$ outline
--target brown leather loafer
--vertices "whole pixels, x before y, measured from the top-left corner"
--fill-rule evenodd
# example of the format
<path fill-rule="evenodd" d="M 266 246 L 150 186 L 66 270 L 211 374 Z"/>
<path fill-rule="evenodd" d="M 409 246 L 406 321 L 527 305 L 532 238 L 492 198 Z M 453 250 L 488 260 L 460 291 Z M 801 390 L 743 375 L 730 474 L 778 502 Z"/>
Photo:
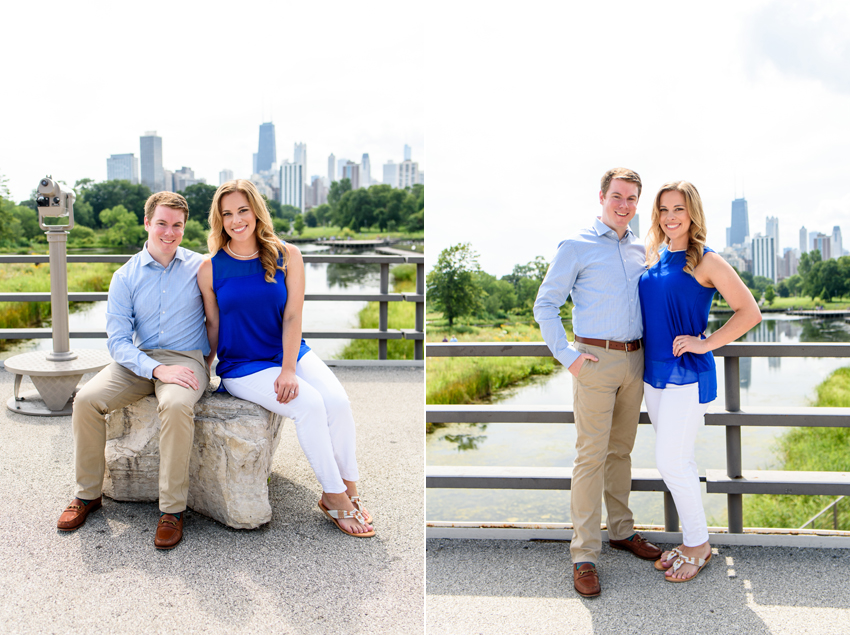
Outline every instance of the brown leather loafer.
<path fill-rule="evenodd" d="M 630 551 L 639 558 L 650 560 L 658 560 L 662 553 L 661 549 L 645 540 L 640 534 L 636 533 L 631 540 L 609 540 L 610 547 L 617 549 Z"/>
<path fill-rule="evenodd" d="M 574 588 L 582 597 L 595 597 L 600 595 L 601 591 L 597 570 L 595 565 L 591 563 L 584 563 L 577 568 L 573 564 L 574 582 Z"/>
<path fill-rule="evenodd" d="M 183 521 L 185 512 L 182 512 L 179 519 L 175 516 L 170 514 L 165 514 L 160 517 L 156 530 L 154 543 L 156 548 L 162 550 L 167 550 L 176 547 L 183 537 Z"/>
<path fill-rule="evenodd" d="M 77 529 L 84 524 L 89 513 L 90 513 L 102 507 L 102 496 L 93 500 L 86 504 L 79 498 L 75 498 L 62 513 L 57 523 L 57 528 L 61 531 L 72 531 Z"/>

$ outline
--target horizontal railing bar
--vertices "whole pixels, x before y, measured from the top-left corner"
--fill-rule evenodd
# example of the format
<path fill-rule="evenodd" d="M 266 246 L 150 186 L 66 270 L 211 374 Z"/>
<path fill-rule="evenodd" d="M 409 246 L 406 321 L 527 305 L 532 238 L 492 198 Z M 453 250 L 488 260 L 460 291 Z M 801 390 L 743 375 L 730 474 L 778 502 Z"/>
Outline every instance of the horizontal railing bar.
<path fill-rule="evenodd" d="M 407 339 L 411 340 L 422 339 L 425 335 L 420 332 L 395 329 L 384 331 L 376 329 L 346 329 L 348 330 L 324 331 L 304 331 L 301 336 L 307 339 L 391 339 L 396 340 Z M 46 339 L 52 337 L 52 332 L 50 328 L 22 328 L 20 329 L 0 329 L 0 339 Z M 79 329 L 70 331 L 70 338 L 85 338 L 106 339 L 108 334 L 104 331 Z"/>
<path fill-rule="evenodd" d="M 758 343 L 744 343 L 734 342 L 713 351 L 714 355 L 720 357 L 850 357 L 850 343 L 774 343 L 770 342 Z M 448 343 L 428 342 L 426 346 L 426 357 L 507 357 L 516 356 L 539 357 L 551 357 L 551 351 L 545 343 L 539 342 L 472 343 L 466 342 Z"/>
<path fill-rule="evenodd" d="M 421 296 L 413 296 L 409 294 L 392 293 L 386 294 L 376 293 L 372 294 L 305 294 L 305 301 L 370 301 L 379 302 L 383 301 L 392 302 L 421 302 L 425 299 Z M 48 302 L 52 299 L 50 292 L 0 292 L 0 302 Z M 104 301 L 108 300 L 108 292 L 68 292 L 68 298 L 70 302 Z"/>
<path fill-rule="evenodd" d="M 706 493 L 737 494 L 815 495 L 850 495 L 850 472 L 821 472 L 750 470 L 744 470 L 740 478 L 730 478 L 724 469 L 706 469 Z"/>
<path fill-rule="evenodd" d="M 417 264 L 425 261 L 423 256 L 365 255 L 319 255 L 303 254 L 304 263 L 341 264 L 399 264 L 408 263 Z M 67 256 L 67 263 L 123 263 L 129 260 L 134 254 L 74 254 Z M 0 264 L 15 263 L 48 263 L 50 258 L 46 255 L 0 255 Z"/>
<path fill-rule="evenodd" d="M 705 418 L 706 425 L 737 426 L 808 427 L 850 427 L 850 408 L 790 407 L 758 407 L 746 406 L 743 411 L 729 412 L 718 406 L 710 406 Z M 573 411 L 556 405 L 533 406 L 471 405 L 426 405 L 426 423 L 534 423 L 553 424 L 575 423 Z M 639 421 L 642 425 L 651 423 L 647 412 L 641 411 Z"/>
<path fill-rule="evenodd" d="M 573 468 L 559 467 L 476 466 L 426 466 L 426 488 L 453 489 L 519 489 L 570 490 Z M 632 468 L 632 491 L 668 491 L 658 470 L 645 468 Z"/>

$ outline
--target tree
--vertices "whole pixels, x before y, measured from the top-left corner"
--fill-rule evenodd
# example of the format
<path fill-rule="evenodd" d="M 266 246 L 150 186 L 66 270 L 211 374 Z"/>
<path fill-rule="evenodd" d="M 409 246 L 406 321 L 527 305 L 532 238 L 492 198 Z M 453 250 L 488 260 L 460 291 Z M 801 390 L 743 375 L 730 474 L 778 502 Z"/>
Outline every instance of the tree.
<path fill-rule="evenodd" d="M 280 205 L 280 217 L 285 219 L 292 223 L 301 213 L 300 209 L 294 206 L 290 205 Z"/>
<path fill-rule="evenodd" d="M 105 235 L 106 243 L 110 245 L 133 246 L 141 245 L 146 233 L 144 229 L 136 220 L 136 216 L 122 205 L 118 205 L 101 211 L 99 217 L 101 224 L 109 229 Z"/>
<path fill-rule="evenodd" d="M 288 234 L 290 230 L 290 224 L 288 220 L 283 218 L 278 218 L 276 217 L 272 219 L 275 233 L 281 233 Z"/>
<path fill-rule="evenodd" d="M 103 210 L 113 208 L 120 205 L 135 215 L 139 224 L 143 223 L 144 215 L 144 205 L 151 193 L 150 189 L 144 184 L 133 185 L 127 180 L 113 180 L 97 183 L 86 182 L 81 192 L 78 193 L 78 201 L 83 201 L 91 206 L 92 219 L 97 222 Z M 75 218 L 77 215 L 77 203 L 75 203 Z"/>
<path fill-rule="evenodd" d="M 426 279 L 428 298 L 433 304 L 435 308 L 443 312 L 451 327 L 457 317 L 472 314 L 480 304 L 481 290 L 477 274 L 480 270 L 476 254 L 469 243 L 463 243 L 444 249 L 441 253 L 435 266 L 428 274 Z"/>
<path fill-rule="evenodd" d="M 325 226 L 330 222 L 331 212 L 331 206 L 327 204 L 323 204 L 313 208 L 312 210 L 316 217 L 319 224 Z"/>
<path fill-rule="evenodd" d="M 295 219 L 293 227 L 295 231 L 299 236 L 303 233 L 305 225 L 303 217 L 299 214 Z"/>
<path fill-rule="evenodd" d="M 318 220 L 315 213 L 312 209 L 307 211 L 304 215 L 304 220 L 305 224 L 309 227 L 318 227 Z"/>
<path fill-rule="evenodd" d="M 776 295 L 773 285 L 768 285 L 765 290 L 764 295 L 766 301 L 768 305 L 772 305 L 775 299 Z"/>
<path fill-rule="evenodd" d="M 217 188 L 214 186 L 202 183 L 195 183 L 179 193 L 183 195 L 186 200 L 189 207 L 189 217 L 200 222 L 204 230 L 209 230 L 209 225 L 208 218 L 212 203 L 213 198 Z"/>
<path fill-rule="evenodd" d="M 339 181 L 332 182 L 328 194 L 328 203 L 331 207 L 335 207 L 345 193 L 351 191 L 351 180 L 346 178 Z"/>

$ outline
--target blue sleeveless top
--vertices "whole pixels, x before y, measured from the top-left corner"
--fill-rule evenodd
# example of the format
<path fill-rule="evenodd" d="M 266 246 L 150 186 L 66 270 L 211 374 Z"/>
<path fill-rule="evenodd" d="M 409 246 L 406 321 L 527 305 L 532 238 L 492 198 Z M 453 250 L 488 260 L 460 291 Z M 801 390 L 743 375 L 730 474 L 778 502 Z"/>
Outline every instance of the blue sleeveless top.
<path fill-rule="evenodd" d="M 248 260 L 237 260 L 221 249 L 212 259 L 213 279 L 213 289 L 217 298 L 219 310 L 219 329 L 217 374 L 224 378 L 243 377 L 271 367 L 281 367 L 283 358 L 282 321 L 287 299 L 287 292 L 284 272 L 276 270 L 275 284 L 264 281 L 265 272 L 259 258 Z M 302 338 L 298 356 L 298 360 L 310 350 Z"/>
<path fill-rule="evenodd" d="M 716 364 L 712 353 L 700 354 L 686 353 L 677 358 L 672 352 L 673 340 L 680 335 L 700 336 L 706 330 L 710 308 L 716 289 L 704 287 L 691 275 L 682 270 L 686 262 L 686 250 L 673 252 L 666 249 L 661 252 L 659 261 L 643 273 L 639 281 L 639 291 L 644 329 L 645 362 L 644 381 L 656 388 L 665 388 L 668 384 L 679 385 L 699 383 L 699 403 L 707 403 L 717 398 Z M 706 247 L 703 254 L 715 251 Z"/>

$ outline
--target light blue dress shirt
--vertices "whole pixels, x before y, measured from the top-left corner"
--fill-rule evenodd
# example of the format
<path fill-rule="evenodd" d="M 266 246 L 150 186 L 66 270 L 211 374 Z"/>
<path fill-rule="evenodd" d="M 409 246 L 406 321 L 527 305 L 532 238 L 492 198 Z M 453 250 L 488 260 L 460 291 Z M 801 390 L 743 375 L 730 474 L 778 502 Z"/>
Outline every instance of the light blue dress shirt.
<path fill-rule="evenodd" d="M 167 267 L 163 267 L 148 252 L 146 243 L 144 248 L 116 271 L 111 280 L 108 296 L 106 320 L 109 352 L 114 360 L 140 377 L 153 378 L 153 370 L 160 364 L 140 350 L 163 349 L 181 351 L 201 350 L 206 356 L 210 349 L 206 332 L 203 303 L 197 280 L 197 272 L 204 258 L 199 254 L 178 246 L 174 257 Z"/>
<path fill-rule="evenodd" d="M 555 357 L 567 368 L 581 355 L 567 339 L 559 312 L 570 295 L 573 302 L 572 321 L 574 333 L 582 337 L 625 342 L 641 338 L 643 333 L 638 284 L 640 277 L 645 270 L 645 248 L 629 228 L 621 240 L 615 232 L 597 218 L 591 228 L 583 230 L 577 235 L 560 243 L 558 250 L 539 289 L 534 308 L 534 316 L 540 327 L 543 338 Z"/>

